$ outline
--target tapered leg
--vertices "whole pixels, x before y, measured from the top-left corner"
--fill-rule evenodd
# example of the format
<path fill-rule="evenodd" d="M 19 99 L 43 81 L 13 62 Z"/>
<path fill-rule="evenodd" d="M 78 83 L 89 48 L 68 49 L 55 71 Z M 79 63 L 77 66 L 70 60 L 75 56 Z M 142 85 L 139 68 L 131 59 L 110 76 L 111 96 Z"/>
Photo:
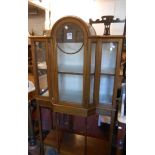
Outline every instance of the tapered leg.
<path fill-rule="evenodd" d="M 73 115 L 69 115 L 69 129 L 72 133 L 73 131 L 73 118 L 74 116 Z"/>
<path fill-rule="evenodd" d="M 84 151 L 84 155 L 87 155 L 87 116 L 85 119 L 85 144 Z"/>
<path fill-rule="evenodd" d="M 42 129 L 41 116 L 40 107 L 38 102 L 37 104 L 37 113 L 38 121 L 39 129 L 40 143 L 40 147 L 41 155 L 44 155 L 44 145 L 43 140 Z"/>
<path fill-rule="evenodd" d="M 54 128 L 53 123 L 53 110 L 50 110 L 51 118 L 51 128 L 53 129 Z"/>
<path fill-rule="evenodd" d="M 59 128 L 59 115 L 56 111 L 56 127 L 57 141 L 57 149 L 60 154 L 60 141 Z"/>
<path fill-rule="evenodd" d="M 111 155 L 112 153 L 112 147 L 113 137 L 114 125 L 115 111 L 111 111 L 111 121 L 110 128 L 109 141 L 108 151 L 108 155 Z"/>
<path fill-rule="evenodd" d="M 28 138 L 29 146 L 35 146 L 36 145 L 36 141 L 33 127 L 31 113 L 31 101 L 29 101 L 28 106 Z"/>

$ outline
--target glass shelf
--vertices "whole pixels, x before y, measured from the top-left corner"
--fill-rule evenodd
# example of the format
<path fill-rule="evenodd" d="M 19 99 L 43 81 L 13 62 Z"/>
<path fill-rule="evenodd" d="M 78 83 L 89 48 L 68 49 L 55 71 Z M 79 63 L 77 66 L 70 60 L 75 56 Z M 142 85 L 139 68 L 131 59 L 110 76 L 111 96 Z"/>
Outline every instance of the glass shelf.
<path fill-rule="evenodd" d="M 115 68 L 102 68 L 101 73 L 101 74 L 105 75 L 103 74 L 108 75 L 115 75 Z"/>
<path fill-rule="evenodd" d="M 72 74 L 79 74 L 83 75 L 83 66 L 75 66 L 63 65 L 59 65 L 58 68 L 58 73 Z"/>

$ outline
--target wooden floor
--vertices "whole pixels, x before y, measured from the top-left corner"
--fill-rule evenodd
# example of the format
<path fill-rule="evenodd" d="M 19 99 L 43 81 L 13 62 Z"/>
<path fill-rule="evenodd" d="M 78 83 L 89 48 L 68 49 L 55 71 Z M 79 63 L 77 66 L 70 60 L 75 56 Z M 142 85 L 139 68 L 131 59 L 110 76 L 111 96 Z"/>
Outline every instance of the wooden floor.
<path fill-rule="evenodd" d="M 83 135 L 74 134 L 65 132 L 60 136 L 63 138 L 61 138 L 60 155 L 84 155 L 84 153 L 85 139 Z M 108 147 L 108 141 L 106 141 L 102 139 L 95 138 L 89 137 L 87 137 L 87 155 L 107 155 Z M 53 146 L 51 147 L 57 148 L 56 137 L 56 132 L 54 132 L 52 131 L 46 138 L 43 143 L 49 146 Z M 118 153 L 117 155 L 120 155 L 122 154 Z M 116 155 L 116 154 L 113 153 L 113 155 Z"/>
<path fill-rule="evenodd" d="M 61 138 L 61 143 L 60 152 L 54 154 L 61 155 L 84 155 L 84 140 L 85 140 L 83 135 L 74 134 L 65 132 L 66 133 L 62 133 Z M 87 137 L 87 155 L 107 155 L 108 147 L 108 141 L 106 141 L 102 139 L 97 138 Z M 57 140 L 56 133 L 55 131 L 51 131 L 45 139 L 44 142 L 45 151 L 45 155 L 51 155 L 49 149 L 54 150 L 54 152 L 57 152 Z M 39 155 L 38 152 L 40 150 L 39 147 L 36 147 L 36 149 L 29 151 L 29 155 Z M 113 149 L 112 154 L 110 155 L 123 155 L 122 152 L 122 150 L 117 149 Z"/>
<path fill-rule="evenodd" d="M 84 140 L 85 142 L 84 136 L 80 135 L 72 134 L 66 133 L 68 134 L 65 134 L 63 139 L 61 147 L 61 152 L 60 150 L 61 155 L 84 155 L 84 147 L 85 145 Z M 87 155 L 106 155 L 107 153 L 107 142 L 103 141 L 104 140 L 88 137 L 87 138 Z"/>

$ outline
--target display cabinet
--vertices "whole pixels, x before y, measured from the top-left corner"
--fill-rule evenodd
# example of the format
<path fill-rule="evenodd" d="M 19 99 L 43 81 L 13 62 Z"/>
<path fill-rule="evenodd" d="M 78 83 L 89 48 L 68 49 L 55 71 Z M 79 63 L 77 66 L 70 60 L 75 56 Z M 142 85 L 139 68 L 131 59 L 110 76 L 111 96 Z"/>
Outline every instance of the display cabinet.
<path fill-rule="evenodd" d="M 59 19 L 53 26 L 51 32 L 44 36 L 36 37 L 38 36 L 31 37 L 31 42 L 33 57 L 34 71 L 35 75 L 36 99 L 39 106 L 43 106 L 50 107 L 56 114 L 56 125 L 59 125 L 59 119 L 58 114 L 60 113 L 85 117 L 85 128 L 84 143 L 85 145 L 84 154 L 87 155 L 87 117 L 96 113 L 103 115 L 107 115 L 111 117 L 109 140 L 109 145 L 111 148 L 114 123 L 114 119 L 116 108 L 116 103 L 117 84 L 119 73 L 121 53 L 123 36 L 97 36 L 93 27 L 77 17 L 69 16 Z M 60 142 L 60 134 L 57 132 L 53 132 L 44 141 L 44 143 L 48 144 L 54 139 L 53 147 L 57 146 L 59 150 Z M 110 154 L 110 147 L 107 154 Z M 58 143 L 56 144 L 56 139 Z"/>
<path fill-rule="evenodd" d="M 95 70 L 95 49 L 94 45 L 91 45 L 88 38 L 93 35 L 96 35 L 95 30 L 89 25 L 79 18 L 75 17 L 68 16 L 61 19 L 56 22 L 53 26 L 51 36 L 52 34 L 53 54 L 53 58 L 51 58 L 54 63 L 55 68 L 54 77 L 54 92 L 53 90 L 54 98 L 54 102 L 53 107 L 55 112 L 60 112 L 69 114 L 74 115 L 84 116 L 88 116 L 95 113 L 95 105 L 93 101 L 93 97 L 94 89 L 93 87 Z M 92 60 L 92 65 L 90 64 Z"/>

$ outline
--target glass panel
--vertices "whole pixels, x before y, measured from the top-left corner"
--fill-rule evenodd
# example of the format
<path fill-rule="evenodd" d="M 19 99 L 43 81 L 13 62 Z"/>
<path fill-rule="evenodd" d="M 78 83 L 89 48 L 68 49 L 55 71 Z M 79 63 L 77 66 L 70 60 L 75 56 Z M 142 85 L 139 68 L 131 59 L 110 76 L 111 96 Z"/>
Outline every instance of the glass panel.
<path fill-rule="evenodd" d="M 90 80 L 90 104 L 93 103 L 93 99 L 94 91 L 94 75 L 91 75 Z"/>
<path fill-rule="evenodd" d="M 37 65 L 38 73 L 39 86 L 40 90 L 39 91 L 40 95 L 45 96 L 49 96 L 48 88 L 47 77 L 47 71 L 46 56 L 46 43 L 44 42 L 35 42 L 35 49 Z"/>
<path fill-rule="evenodd" d="M 91 68 L 90 83 L 90 104 L 94 103 L 93 102 L 94 88 L 94 80 L 95 66 L 95 55 L 96 47 L 96 43 L 91 43 Z"/>
<path fill-rule="evenodd" d="M 91 46 L 91 73 L 95 73 L 95 55 L 96 47 L 96 43 L 92 43 Z"/>
<path fill-rule="evenodd" d="M 83 32 L 80 26 L 77 25 L 73 23 L 65 23 L 65 24 L 59 27 L 57 31 L 56 37 L 57 43 L 73 43 L 77 42 L 75 43 L 81 42 L 79 43 L 83 42 L 84 38 Z"/>
<path fill-rule="evenodd" d="M 117 47 L 117 43 L 114 43 L 111 42 L 107 43 L 103 43 L 102 46 L 102 52 L 101 67 L 101 73 L 110 74 L 115 74 L 116 60 Z"/>
<path fill-rule="evenodd" d="M 63 74 L 58 74 L 58 78 L 59 90 L 59 100 L 61 101 L 74 102 L 75 104 L 78 103 L 76 104 L 82 103 L 83 89 L 83 76 L 79 75 Z"/>
<path fill-rule="evenodd" d="M 96 35 L 96 32 L 92 25 L 89 25 L 89 30 L 91 35 Z"/>
<path fill-rule="evenodd" d="M 60 51 L 61 50 L 57 48 L 58 54 L 57 52 L 58 60 L 58 72 L 68 72 L 79 73 L 83 73 L 83 48 L 80 50 L 81 51 L 75 54 L 66 54 Z M 77 45 L 78 46 L 79 43 L 60 43 L 63 44 L 64 48 L 65 46 L 67 47 L 63 49 L 67 49 L 68 48 L 68 44 L 74 44 L 76 48 Z"/>
<path fill-rule="evenodd" d="M 112 104 L 113 89 L 114 87 L 114 76 L 102 75 L 100 77 L 100 84 L 99 99 L 99 103 L 102 104 Z"/>
<path fill-rule="evenodd" d="M 72 23 L 66 23 L 58 28 L 56 39 L 57 43 L 58 68 L 58 72 L 77 73 L 83 73 L 83 69 L 84 53 L 84 49 L 83 47 L 84 43 L 84 38 L 82 29 L 79 26 Z"/>

